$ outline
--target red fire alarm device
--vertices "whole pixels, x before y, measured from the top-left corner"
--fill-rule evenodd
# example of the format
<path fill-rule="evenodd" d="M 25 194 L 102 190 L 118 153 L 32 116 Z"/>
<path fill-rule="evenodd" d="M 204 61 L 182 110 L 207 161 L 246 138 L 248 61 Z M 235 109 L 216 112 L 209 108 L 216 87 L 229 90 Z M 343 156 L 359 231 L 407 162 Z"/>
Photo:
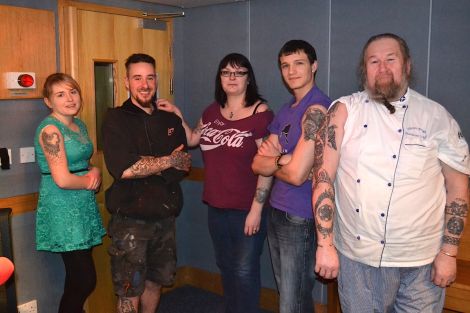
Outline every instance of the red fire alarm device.
<path fill-rule="evenodd" d="M 36 84 L 35 73 L 31 72 L 8 72 L 4 74 L 6 83 L 6 88 L 9 89 L 34 89 L 36 88 Z"/>

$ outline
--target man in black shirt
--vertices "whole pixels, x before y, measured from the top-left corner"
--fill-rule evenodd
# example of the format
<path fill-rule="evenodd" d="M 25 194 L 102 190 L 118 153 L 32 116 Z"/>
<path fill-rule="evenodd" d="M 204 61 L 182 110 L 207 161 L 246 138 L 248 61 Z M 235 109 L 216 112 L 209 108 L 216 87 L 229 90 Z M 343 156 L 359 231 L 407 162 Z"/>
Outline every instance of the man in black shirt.
<path fill-rule="evenodd" d="M 104 155 L 107 168 L 115 181 L 106 192 L 106 205 L 112 216 L 107 230 L 112 240 L 109 250 L 115 292 L 119 296 L 117 312 L 139 312 L 149 312 L 154 313 L 158 305 L 162 285 L 171 285 L 174 281 L 176 269 L 175 219 L 182 206 L 182 192 L 179 183 L 189 170 L 191 162 L 190 156 L 186 151 L 187 146 L 185 133 L 180 118 L 171 113 L 157 110 L 153 101 L 157 88 L 155 61 L 151 56 L 144 54 L 133 54 L 126 61 L 126 76 L 125 83 L 131 97 L 120 107 L 109 110 L 103 124 Z"/>

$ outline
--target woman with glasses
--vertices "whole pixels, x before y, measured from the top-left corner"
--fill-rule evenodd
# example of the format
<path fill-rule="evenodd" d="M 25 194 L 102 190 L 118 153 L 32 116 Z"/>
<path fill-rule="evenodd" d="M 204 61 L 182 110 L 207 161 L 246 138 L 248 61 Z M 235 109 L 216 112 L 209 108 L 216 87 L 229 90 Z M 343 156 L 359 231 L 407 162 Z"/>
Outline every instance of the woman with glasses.
<path fill-rule="evenodd" d="M 157 101 L 158 108 L 175 113 L 183 120 L 189 146 L 199 145 L 202 152 L 205 168 L 203 200 L 208 204 L 208 225 L 215 252 L 216 262 L 221 272 L 224 291 L 225 312 L 244 313 L 259 312 L 260 280 L 260 257 L 266 236 L 266 226 L 263 208 L 269 192 L 271 178 L 255 175 L 251 169 L 251 163 L 264 137 L 268 135 L 267 127 L 274 117 L 264 99 L 259 95 L 252 66 L 246 57 L 235 52 L 224 57 L 219 64 L 215 81 L 215 101 L 206 108 L 195 129 L 191 129 L 185 122 L 179 109 L 168 101 L 161 99 Z"/>

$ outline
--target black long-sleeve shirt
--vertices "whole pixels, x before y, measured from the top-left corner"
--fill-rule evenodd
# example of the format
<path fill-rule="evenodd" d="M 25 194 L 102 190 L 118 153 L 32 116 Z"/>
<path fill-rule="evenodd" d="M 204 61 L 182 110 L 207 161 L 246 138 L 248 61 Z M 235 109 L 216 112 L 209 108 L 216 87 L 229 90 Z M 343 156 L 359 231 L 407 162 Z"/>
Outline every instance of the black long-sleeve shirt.
<path fill-rule="evenodd" d="M 114 179 L 113 183 L 110 188 L 106 190 L 106 206 L 110 213 L 145 219 L 159 219 L 178 214 L 182 206 L 182 194 L 179 183 L 187 173 L 173 168 L 165 170 L 159 175 L 153 175 L 142 178 L 125 179 L 121 178 L 123 172 L 138 161 L 143 156 L 166 156 L 171 154 L 173 150 L 182 144 L 187 148 L 187 143 L 184 129 L 180 118 L 174 114 L 155 109 L 151 115 L 134 105 L 129 98 L 121 107 L 109 109 L 104 120 L 102 129 L 104 154 L 107 169 Z"/>

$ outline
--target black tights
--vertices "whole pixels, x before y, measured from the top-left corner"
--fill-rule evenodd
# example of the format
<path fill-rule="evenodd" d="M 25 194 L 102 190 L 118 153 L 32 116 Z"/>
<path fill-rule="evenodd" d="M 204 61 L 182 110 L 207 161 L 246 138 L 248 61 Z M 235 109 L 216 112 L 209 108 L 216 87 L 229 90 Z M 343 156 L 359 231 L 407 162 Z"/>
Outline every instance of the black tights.
<path fill-rule="evenodd" d="M 79 250 L 61 253 L 62 258 L 64 263 L 66 272 L 64 289 L 59 308 L 59 313 L 82 313 L 84 303 L 95 287 L 96 283 L 96 273 L 91 251 L 91 249 Z"/>

